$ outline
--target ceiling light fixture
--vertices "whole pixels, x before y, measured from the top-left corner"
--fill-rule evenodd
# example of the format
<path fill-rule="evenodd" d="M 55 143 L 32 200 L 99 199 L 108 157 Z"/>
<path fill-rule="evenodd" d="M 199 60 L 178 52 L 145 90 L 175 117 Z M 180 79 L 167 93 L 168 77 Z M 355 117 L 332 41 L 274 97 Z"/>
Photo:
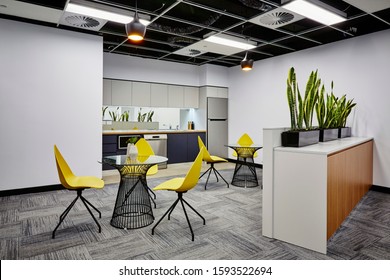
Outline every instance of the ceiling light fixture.
<path fill-rule="evenodd" d="M 208 37 L 204 40 L 206 41 L 227 46 L 241 49 L 245 50 L 252 49 L 256 47 L 256 43 L 254 41 L 253 44 L 244 42 L 237 41 L 240 39 L 234 37 L 231 39 L 232 36 L 227 37 L 226 35 L 219 34 L 217 35 L 213 35 L 209 37 Z"/>
<path fill-rule="evenodd" d="M 248 71 L 252 70 L 253 66 L 253 61 L 254 63 L 253 59 L 248 59 L 247 56 L 248 52 L 247 51 L 244 58 L 241 62 L 241 67 L 243 71 Z"/>
<path fill-rule="evenodd" d="M 346 14 L 320 2 L 313 0 L 307 1 L 309 0 L 295 0 L 288 3 L 282 7 L 289 10 L 316 21 L 326 25 L 332 25 L 346 20 Z"/>
<path fill-rule="evenodd" d="M 73 3 L 69 3 L 66 8 L 67 13 L 68 12 L 75 13 L 87 16 L 94 17 L 102 19 L 119 23 L 126 24 L 130 23 L 133 19 L 133 17 L 131 16 L 121 14 L 96 8 Z M 150 23 L 148 20 L 141 19 L 139 20 L 142 24 L 147 25 Z"/>
<path fill-rule="evenodd" d="M 140 22 L 137 10 L 137 0 L 136 2 L 136 9 L 134 18 L 130 23 L 126 24 L 126 31 L 127 35 L 130 40 L 138 42 L 143 40 L 146 32 L 146 26 L 144 25 Z"/>

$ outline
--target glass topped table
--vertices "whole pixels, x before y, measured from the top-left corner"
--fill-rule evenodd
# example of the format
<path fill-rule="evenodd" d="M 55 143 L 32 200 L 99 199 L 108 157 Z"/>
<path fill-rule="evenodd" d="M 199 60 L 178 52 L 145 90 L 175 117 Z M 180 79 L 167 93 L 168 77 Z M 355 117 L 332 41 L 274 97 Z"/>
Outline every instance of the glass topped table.
<path fill-rule="evenodd" d="M 126 229 L 134 229 L 144 227 L 153 223 L 154 219 L 151 203 L 151 199 L 155 205 L 154 201 L 149 192 L 152 192 L 147 185 L 146 174 L 149 168 L 156 164 L 167 162 L 168 158 L 160 156 L 138 156 L 136 160 L 131 160 L 127 155 L 118 155 L 116 156 L 107 156 L 103 158 L 103 162 L 114 167 L 119 171 L 121 178 L 118 190 L 115 206 L 110 224 L 115 227 Z"/>
<path fill-rule="evenodd" d="M 256 187 L 259 185 L 257 176 L 256 169 L 254 162 L 254 156 L 257 150 L 261 149 L 263 146 L 256 144 L 245 146 L 236 143 L 234 144 L 229 144 L 225 146 L 235 150 L 237 154 L 237 161 L 234 172 L 231 184 L 235 186 L 248 188 L 249 187 Z"/>

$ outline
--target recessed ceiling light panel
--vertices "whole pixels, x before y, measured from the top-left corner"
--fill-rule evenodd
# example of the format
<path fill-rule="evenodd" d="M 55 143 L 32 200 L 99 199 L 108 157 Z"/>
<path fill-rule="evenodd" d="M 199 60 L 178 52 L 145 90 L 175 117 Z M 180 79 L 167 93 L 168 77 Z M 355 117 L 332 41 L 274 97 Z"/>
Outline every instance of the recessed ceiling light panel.
<path fill-rule="evenodd" d="M 283 6 L 284 9 L 290 10 L 303 16 L 326 25 L 332 25 L 346 20 L 346 14 L 344 17 L 338 14 L 339 13 L 341 14 L 341 11 L 336 13 L 330 10 L 334 10 L 332 7 L 326 8 L 324 3 L 313 0 L 307 1 L 309 0 L 295 0 L 290 2 Z"/>
<path fill-rule="evenodd" d="M 208 37 L 204 39 L 205 41 L 214 43 L 227 46 L 244 50 L 247 50 L 255 48 L 257 46 L 255 42 L 249 41 L 247 41 L 243 39 L 230 36 L 223 34 L 216 34 L 218 35 L 213 35 Z"/>

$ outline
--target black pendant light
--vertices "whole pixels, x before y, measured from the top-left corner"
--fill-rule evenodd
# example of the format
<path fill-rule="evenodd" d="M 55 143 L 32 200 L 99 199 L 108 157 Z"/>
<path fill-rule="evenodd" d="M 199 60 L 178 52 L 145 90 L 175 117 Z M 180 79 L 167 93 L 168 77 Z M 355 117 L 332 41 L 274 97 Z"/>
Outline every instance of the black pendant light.
<path fill-rule="evenodd" d="M 248 61 L 247 56 L 248 52 L 246 52 L 246 54 L 244 58 L 241 62 L 241 67 L 243 71 L 248 71 L 252 70 L 253 64 L 253 59 L 249 59 Z"/>
<path fill-rule="evenodd" d="M 126 24 L 126 31 L 128 38 L 129 39 L 133 41 L 142 41 L 144 38 L 146 31 L 146 26 L 142 24 L 139 20 L 139 18 L 137 8 L 137 0 L 136 3 L 136 9 L 135 13 L 134 18 L 130 23 Z"/>

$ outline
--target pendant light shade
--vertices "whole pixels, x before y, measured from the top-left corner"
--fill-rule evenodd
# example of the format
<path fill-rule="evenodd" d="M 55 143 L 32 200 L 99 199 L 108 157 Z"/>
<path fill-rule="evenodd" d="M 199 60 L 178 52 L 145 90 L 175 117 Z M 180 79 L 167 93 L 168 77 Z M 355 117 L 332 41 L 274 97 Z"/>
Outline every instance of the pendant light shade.
<path fill-rule="evenodd" d="M 253 64 L 253 59 L 249 59 L 248 61 L 247 56 L 247 51 L 246 54 L 244 58 L 241 62 L 241 67 L 243 71 L 248 71 L 252 70 Z"/>
<path fill-rule="evenodd" d="M 139 21 L 138 13 L 136 10 L 134 18 L 130 23 L 126 24 L 126 31 L 128 38 L 129 39 L 133 41 L 142 41 L 144 38 L 146 31 L 146 26 L 144 25 Z"/>

